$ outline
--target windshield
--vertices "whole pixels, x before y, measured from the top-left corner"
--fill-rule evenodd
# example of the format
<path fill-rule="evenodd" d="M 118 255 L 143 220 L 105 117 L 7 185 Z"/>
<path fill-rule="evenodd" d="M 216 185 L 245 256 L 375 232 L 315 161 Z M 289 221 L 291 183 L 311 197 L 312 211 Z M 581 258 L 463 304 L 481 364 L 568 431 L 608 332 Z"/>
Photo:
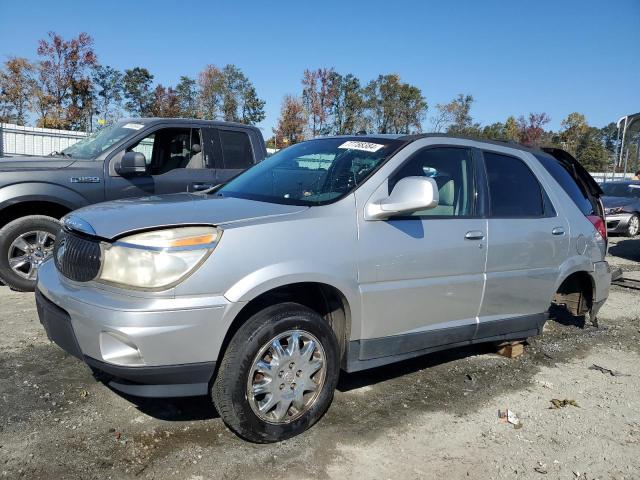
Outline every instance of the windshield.
<path fill-rule="evenodd" d="M 278 152 L 235 178 L 216 193 L 225 196 L 243 198 L 274 203 L 302 205 L 319 205 L 331 202 L 348 194 L 360 185 L 371 173 L 404 144 L 401 140 L 357 137 L 353 139 L 337 138 L 317 139 L 294 145 Z"/>
<path fill-rule="evenodd" d="M 117 142 L 141 129 L 144 125 L 140 123 L 130 122 L 120 122 L 97 131 L 86 137 L 62 151 L 61 155 L 79 158 L 95 158 Z"/>
<path fill-rule="evenodd" d="M 640 198 L 640 184 L 616 183 L 605 183 L 600 186 L 606 196 L 619 197 L 631 197 Z"/>

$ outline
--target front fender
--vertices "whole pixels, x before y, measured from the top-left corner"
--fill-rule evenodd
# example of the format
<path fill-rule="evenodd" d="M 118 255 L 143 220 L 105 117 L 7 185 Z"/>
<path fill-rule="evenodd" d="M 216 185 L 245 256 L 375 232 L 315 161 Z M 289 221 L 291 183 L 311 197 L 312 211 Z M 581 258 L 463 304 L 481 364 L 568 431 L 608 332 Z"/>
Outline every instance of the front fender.
<path fill-rule="evenodd" d="M 12 205 L 29 201 L 44 201 L 59 204 L 71 210 L 74 210 L 90 203 L 85 198 L 72 189 L 56 184 L 45 182 L 21 182 L 0 188 L 0 210 Z"/>
<path fill-rule="evenodd" d="M 296 283 L 318 283 L 328 285 L 340 291 L 347 301 L 351 317 L 352 331 L 359 326 L 360 312 L 360 299 L 358 287 L 355 278 L 351 281 L 332 274 L 325 266 L 306 261 L 293 261 L 269 265 L 250 273 L 239 280 L 223 293 L 229 301 L 244 303 L 252 300 L 264 293 L 276 288 Z"/>

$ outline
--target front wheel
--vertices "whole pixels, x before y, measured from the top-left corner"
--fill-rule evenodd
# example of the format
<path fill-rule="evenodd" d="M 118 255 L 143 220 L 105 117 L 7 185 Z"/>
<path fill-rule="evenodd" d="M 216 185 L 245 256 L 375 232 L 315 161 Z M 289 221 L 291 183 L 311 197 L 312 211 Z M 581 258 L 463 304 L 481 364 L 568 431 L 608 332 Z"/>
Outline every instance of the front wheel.
<path fill-rule="evenodd" d="M 3 227 L 0 231 L 0 279 L 12 289 L 20 291 L 33 291 L 35 287 L 38 266 L 52 254 L 56 235 L 59 229 L 59 222 L 54 218 L 41 215 L 31 215 L 14 220 Z"/>
<path fill-rule="evenodd" d="M 233 337 L 225 353 L 212 389 L 212 396 L 216 407 L 226 425 L 241 437 L 254 442 L 265 443 L 280 441 L 302 433 L 320 419 L 331 403 L 339 374 L 339 347 L 333 330 L 322 317 L 312 310 L 296 303 L 284 303 L 266 308 L 250 318 Z"/>
<path fill-rule="evenodd" d="M 638 214 L 633 214 L 628 221 L 626 230 L 625 235 L 628 237 L 633 237 L 639 234 L 640 228 L 640 218 Z"/>

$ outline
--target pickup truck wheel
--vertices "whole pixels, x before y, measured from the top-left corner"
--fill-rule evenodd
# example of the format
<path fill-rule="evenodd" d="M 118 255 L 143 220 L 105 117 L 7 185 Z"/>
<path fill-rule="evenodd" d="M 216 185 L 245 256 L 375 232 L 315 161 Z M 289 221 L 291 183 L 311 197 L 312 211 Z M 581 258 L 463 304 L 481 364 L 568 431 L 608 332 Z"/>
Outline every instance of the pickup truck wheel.
<path fill-rule="evenodd" d="M 219 413 L 226 425 L 238 435 L 248 440 L 259 443 L 268 443 L 280 441 L 301 433 L 317 422 L 327 410 L 332 400 L 339 374 L 339 346 L 333 330 L 321 316 L 307 307 L 294 303 L 284 303 L 268 307 L 252 316 L 238 331 L 231 340 L 218 369 L 217 377 L 212 388 L 212 398 Z"/>
<path fill-rule="evenodd" d="M 31 291 L 35 289 L 37 270 L 41 263 L 52 254 L 56 235 L 59 229 L 59 222 L 54 218 L 41 215 L 35 215 L 19 218 L 5 225 L 0 231 L 0 279 L 9 287 L 18 291 Z"/>
<path fill-rule="evenodd" d="M 640 218 L 638 214 L 633 214 L 629 219 L 627 224 L 627 228 L 624 236 L 630 237 L 634 237 L 639 234 L 640 228 Z"/>

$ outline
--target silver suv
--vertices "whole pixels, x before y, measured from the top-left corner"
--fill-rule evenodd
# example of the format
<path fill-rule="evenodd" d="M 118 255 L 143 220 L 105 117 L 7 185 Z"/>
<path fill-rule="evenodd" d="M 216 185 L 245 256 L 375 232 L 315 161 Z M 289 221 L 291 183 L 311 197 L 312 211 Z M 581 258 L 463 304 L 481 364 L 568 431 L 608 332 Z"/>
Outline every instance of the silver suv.
<path fill-rule="evenodd" d="M 293 145 L 258 164 L 223 186 L 212 191 L 120 200 L 83 208 L 66 217 L 52 256 L 39 270 L 36 297 L 40 318 L 51 340 L 95 369 L 110 374 L 109 386 L 128 394 L 150 397 L 210 395 L 224 422 L 239 435 L 254 442 L 278 441 L 300 433 L 315 423 L 330 405 L 341 368 L 349 373 L 460 345 L 518 339 L 540 334 L 552 302 L 566 306 L 574 315 L 596 315 L 609 293 L 610 270 L 606 260 L 606 231 L 598 186 L 573 158 L 562 150 L 531 150 L 517 145 L 433 135 L 399 136 L 380 135 L 322 138 Z"/>

